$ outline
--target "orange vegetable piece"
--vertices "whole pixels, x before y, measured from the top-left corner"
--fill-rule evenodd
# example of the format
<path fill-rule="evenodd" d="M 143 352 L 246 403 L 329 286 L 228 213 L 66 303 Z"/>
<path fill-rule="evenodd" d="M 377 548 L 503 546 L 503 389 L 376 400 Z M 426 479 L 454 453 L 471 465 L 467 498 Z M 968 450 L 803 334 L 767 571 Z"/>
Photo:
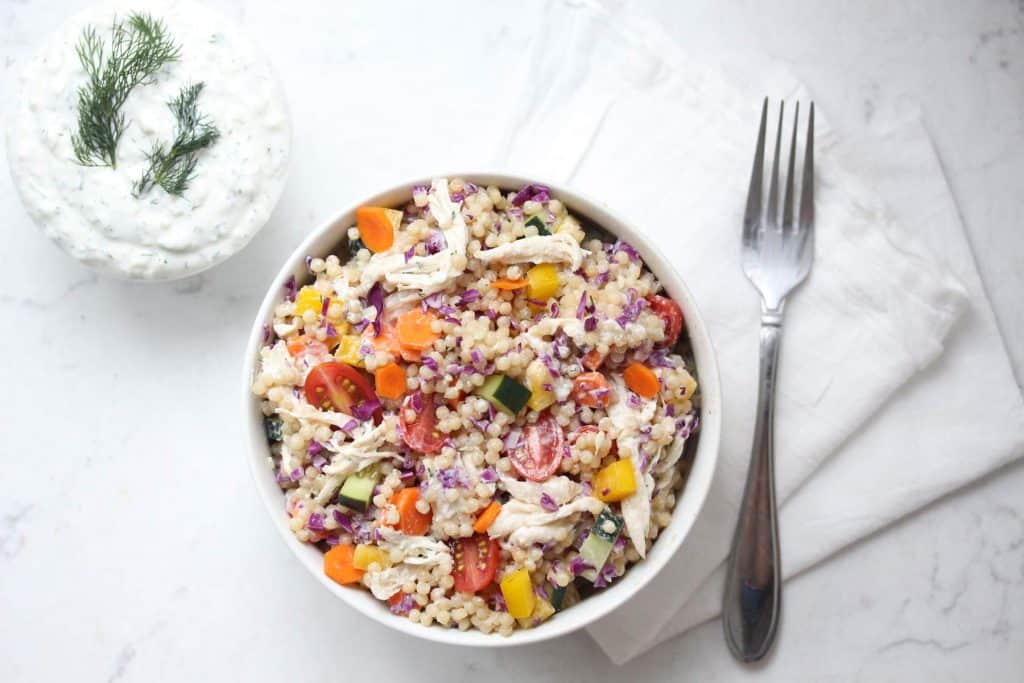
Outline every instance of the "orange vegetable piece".
<path fill-rule="evenodd" d="M 397 363 L 393 362 L 380 368 L 375 371 L 375 387 L 377 395 L 385 398 L 394 399 L 400 398 L 405 393 L 407 388 L 405 371 Z"/>
<path fill-rule="evenodd" d="M 379 207 L 364 206 L 358 208 L 356 212 L 357 227 L 362 241 L 373 252 L 386 251 L 394 244 L 394 228 L 385 208 Z"/>
<path fill-rule="evenodd" d="M 523 289 L 529 285 L 529 280 L 524 278 L 522 279 L 513 279 L 501 278 L 490 283 L 491 287 L 496 289 L 509 291 Z"/>
<path fill-rule="evenodd" d="M 419 499 L 419 490 L 417 486 L 403 489 L 392 496 L 389 502 L 396 507 L 399 513 L 398 529 L 405 535 L 424 535 L 430 528 L 432 517 L 432 513 L 423 514 L 416 509 L 416 504 Z"/>
<path fill-rule="evenodd" d="M 297 357 L 309 353 L 315 355 L 322 355 L 328 353 L 328 348 L 323 342 L 305 335 L 300 335 L 287 342 L 286 347 L 290 355 Z"/>
<path fill-rule="evenodd" d="M 588 372 L 578 375 L 574 381 L 573 390 L 573 395 L 577 403 L 590 407 L 604 407 L 609 404 L 611 397 L 610 387 L 605 377 L 599 372 Z"/>
<path fill-rule="evenodd" d="M 492 501 L 480 514 L 472 527 L 476 533 L 483 533 L 491 526 L 498 516 L 501 510 L 501 504 L 497 501 Z"/>
<path fill-rule="evenodd" d="M 419 307 L 410 310 L 399 316 L 395 326 L 399 343 L 404 347 L 418 351 L 422 351 L 430 348 L 440 335 L 432 330 L 431 324 L 437 319 L 435 314 L 429 311 L 425 312 Z"/>
<path fill-rule="evenodd" d="M 582 361 L 583 366 L 589 370 L 593 371 L 598 369 L 603 363 L 606 358 L 595 349 L 590 350 L 583 356 Z"/>
<path fill-rule="evenodd" d="M 354 548 L 349 545 L 337 545 L 324 554 L 324 571 L 327 576 L 336 582 L 343 585 L 356 583 L 360 582 L 364 572 L 353 567 Z"/>
<path fill-rule="evenodd" d="M 650 399 L 655 397 L 659 391 L 660 385 L 657 375 L 649 368 L 636 361 L 627 367 L 623 373 L 623 377 L 627 386 L 633 391 L 644 398 Z"/>

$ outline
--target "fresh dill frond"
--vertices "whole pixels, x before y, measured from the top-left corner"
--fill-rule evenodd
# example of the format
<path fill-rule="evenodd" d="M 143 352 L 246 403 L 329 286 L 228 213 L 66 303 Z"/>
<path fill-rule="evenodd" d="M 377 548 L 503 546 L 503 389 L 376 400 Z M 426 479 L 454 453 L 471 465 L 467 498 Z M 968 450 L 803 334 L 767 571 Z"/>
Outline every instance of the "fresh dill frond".
<path fill-rule="evenodd" d="M 184 86 L 177 97 L 167 103 L 177 121 L 175 138 L 169 149 L 163 142 L 156 142 L 147 156 L 150 165 L 134 186 L 134 195 L 139 196 L 155 185 L 161 186 L 168 194 L 179 196 L 183 194 L 192 178 L 201 151 L 215 143 L 220 137 L 219 131 L 198 109 L 198 99 L 205 84 L 201 82 Z"/>
<path fill-rule="evenodd" d="M 180 48 L 169 35 L 163 22 L 147 14 L 133 13 L 125 20 L 116 20 L 112 23 L 109 50 L 93 26 L 84 29 L 75 51 L 89 81 L 78 89 L 78 129 L 71 139 L 76 162 L 85 166 L 108 166 L 116 169 L 116 148 L 127 124 L 121 109 L 133 89 L 137 86 L 151 82 L 153 76 L 165 65 L 179 58 Z"/>

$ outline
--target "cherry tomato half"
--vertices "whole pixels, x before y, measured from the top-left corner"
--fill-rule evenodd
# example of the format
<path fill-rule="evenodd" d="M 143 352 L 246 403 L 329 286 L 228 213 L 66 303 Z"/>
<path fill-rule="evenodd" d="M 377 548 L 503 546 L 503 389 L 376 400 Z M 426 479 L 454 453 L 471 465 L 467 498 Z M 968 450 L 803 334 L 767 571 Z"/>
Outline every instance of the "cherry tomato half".
<path fill-rule="evenodd" d="M 525 445 L 510 453 L 509 457 L 514 467 L 523 477 L 535 481 L 544 481 L 551 477 L 558 468 L 566 449 L 566 445 L 562 428 L 546 410 L 535 423 L 526 425 L 523 430 Z"/>
<path fill-rule="evenodd" d="M 574 381 L 573 394 L 575 401 L 581 405 L 591 407 L 605 407 L 610 403 L 611 393 L 609 384 L 604 376 L 599 372 L 588 372 L 578 375 Z"/>
<path fill-rule="evenodd" d="M 379 402 L 368 380 L 356 369 L 344 363 L 336 361 L 329 361 L 318 365 L 312 369 L 305 380 L 304 389 L 307 402 L 320 409 L 337 411 L 352 414 L 355 408 L 368 401 Z M 380 411 L 379 407 L 374 416 L 379 419 Z"/>
<path fill-rule="evenodd" d="M 665 327 L 665 340 L 660 344 L 670 348 L 675 346 L 681 332 L 684 318 L 681 310 L 678 304 L 670 298 L 658 295 L 651 295 L 646 298 L 653 312 L 661 318 Z"/>
<path fill-rule="evenodd" d="M 478 534 L 468 538 L 462 538 L 456 543 L 454 555 L 455 565 L 453 573 L 455 590 L 460 592 L 475 593 L 492 583 L 496 573 L 500 554 L 498 543 L 484 534 Z"/>
<path fill-rule="evenodd" d="M 417 395 L 409 395 L 403 402 L 400 414 L 400 422 L 402 439 L 412 450 L 423 453 L 432 454 L 440 452 L 444 441 L 443 437 L 436 428 L 436 403 L 433 395 L 418 395 L 422 405 L 420 410 L 416 410 L 412 407 Z M 407 415 L 410 410 L 415 411 L 415 420 L 411 422 L 407 419 Z"/>

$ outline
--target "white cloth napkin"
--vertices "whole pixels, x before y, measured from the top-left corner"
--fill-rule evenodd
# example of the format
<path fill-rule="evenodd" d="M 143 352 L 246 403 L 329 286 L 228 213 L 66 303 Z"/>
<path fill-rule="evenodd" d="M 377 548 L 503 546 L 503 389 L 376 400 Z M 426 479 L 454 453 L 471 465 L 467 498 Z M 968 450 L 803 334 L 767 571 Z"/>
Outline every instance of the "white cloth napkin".
<path fill-rule="evenodd" d="M 838 140 L 819 114 L 816 256 L 811 278 L 791 300 L 783 343 L 777 411 L 777 467 L 780 498 L 785 502 L 832 454 L 840 454 L 783 508 L 784 572 L 791 575 L 939 495 L 1001 465 L 1020 453 L 1024 419 L 1019 395 L 940 170 L 920 128 L 901 128 L 876 157 Z M 614 662 L 623 662 L 671 636 L 716 615 L 721 593 L 720 565 L 727 552 L 749 457 L 757 377 L 758 298 L 738 268 L 739 230 L 761 97 L 809 100 L 797 82 L 778 70 L 758 76 L 755 85 L 688 59 L 657 30 L 638 18 L 585 2 L 556 5 L 530 59 L 528 82 L 533 96 L 521 110 L 501 152 L 502 162 L 517 171 L 564 180 L 622 212 L 668 252 L 701 306 L 718 353 L 725 401 L 722 447 L 717 475 L 706 505 L 679 555 L 639 597 L 589 629 Z M 944 340 L 970 299 L 971 306 L 952 339 L 955 352 L 903 387 L 942 353 Z M 891 181 L 889 215 L 866 179 Z M 941 250 L 932 250 L 919 239 L 926 234 Z"/>

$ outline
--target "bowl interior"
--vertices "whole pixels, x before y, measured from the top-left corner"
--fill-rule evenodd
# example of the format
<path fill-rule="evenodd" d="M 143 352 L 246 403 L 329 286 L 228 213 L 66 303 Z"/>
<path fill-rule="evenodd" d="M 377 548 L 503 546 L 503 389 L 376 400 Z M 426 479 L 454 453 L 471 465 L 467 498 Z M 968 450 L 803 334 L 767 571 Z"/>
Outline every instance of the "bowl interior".
<path fill-rule="evenodd" d="M 323 575 L 321 551 L 297 540 L 289 529 L 284 509 L 283 494 L 268 463 L 268 452 L 259 401 L 250 391 L 253 369 L 262 341 L 264 324 L 269 324 L 286 280 L 293 274 L 300 283 L 306 275 L 305 255 L 325 255 L 345 241 L 347 228 L 354 225 L 356 205 L 351 206 L 311 233 L 288 259 L 270 287 L 257 316 L 250 335 L 243 366 L 243 401 L 250 465 L 259 493 L 284 541 L 314 577 L 330 591 L 362 613 L 386 625 L 414 636 L 451 644 L 493 647 L 517 645 L 546 640 L 581 628 L 614 610 L 642 588 L 670 559 L 686 537 L 703 504 L 709 489 L 719 448 L 721 403 L 718 372 L 711 341 L 693 298 L 665 256 L 633 228 L 607 210 L 602 205 L 575 192 L 546 181 L 499 174 L 463 173 L 447 175 L 469 179 L 478 184 L 514 189 L 531 182 L 543 182 L 580 219 L 632 244 L 670 295 L 682 307 L 701 393 L 700 427 L 686 448 L 695 450 L 691 469 L 681 496 L 677 500 L 670 524 L 662 531 L 645 559 L 631 566 L 612 586 L 591 596 L 533 629 L 517 630 L 509 637 L 437 627 L 428 628 L 391 614 L 386 607 L 367 592 L 338 585 Z M 429 184 L 429 179 L 418 179 L 395 186 L 358 204 L 394 206 L 407 202 L 414 185 Z"/>

